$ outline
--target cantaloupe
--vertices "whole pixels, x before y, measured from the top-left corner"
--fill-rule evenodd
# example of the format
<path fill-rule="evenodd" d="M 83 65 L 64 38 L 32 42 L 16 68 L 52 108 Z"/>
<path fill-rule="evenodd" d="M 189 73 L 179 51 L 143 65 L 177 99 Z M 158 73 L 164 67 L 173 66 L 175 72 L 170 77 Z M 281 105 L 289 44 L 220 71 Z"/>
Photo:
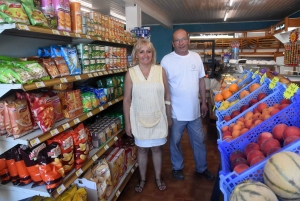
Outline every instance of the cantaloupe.
<path fill-rule="evenodd" d="M 267 162 L 264 168 L 264 181 L 267 186 L 279 197 L 283 200 L 300 200 L 300 156 L 296 153 L 285 151 L 287 152 L 280 152 L 273 155 Z"/>
<path fill-rule="evenodd" d="M 257 181 L 246 181 L 236 186 L 230 197 L 230 201 L 276 201 L 278 200 L 276 196 L 271 190 L 269 187 L 262 183 Z"/>

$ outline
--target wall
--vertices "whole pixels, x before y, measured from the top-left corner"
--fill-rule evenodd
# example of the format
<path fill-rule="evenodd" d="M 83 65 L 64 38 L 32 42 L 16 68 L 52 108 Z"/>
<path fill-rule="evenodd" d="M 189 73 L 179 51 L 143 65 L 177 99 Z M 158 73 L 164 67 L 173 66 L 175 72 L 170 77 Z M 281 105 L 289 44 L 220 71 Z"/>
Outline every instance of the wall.
<path fill-rule="evenodd" d="M 157 53 L 157 62 L 160 62 L 164 55 L 169 54 L 172 50 L 172 43 L 171 45 L 173 31 L 178 29 L 181 28 L 186 30 L 189 32 L 211 32 L 234 31 L 257 30 L 267 28 L 275 24 L 280 21 L 264 21 L 262 22 L 251 22 L 229 23 L 225 23 L 203 24 L 199 24 L 175 25 L 173 26 L 173 30 L 168 29 L 158 25 L 156 26 L 150 26 L 151 28 L 151 41 L 156 49 Z"/>

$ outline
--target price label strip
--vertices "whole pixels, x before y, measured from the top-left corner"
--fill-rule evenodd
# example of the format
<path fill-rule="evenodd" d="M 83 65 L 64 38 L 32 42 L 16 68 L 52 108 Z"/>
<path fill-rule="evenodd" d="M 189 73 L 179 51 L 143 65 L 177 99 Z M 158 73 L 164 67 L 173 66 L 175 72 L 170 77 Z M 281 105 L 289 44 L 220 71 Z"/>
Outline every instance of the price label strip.
<path fill-rule="evenodd" d="M 45 86 L 44 82 L 35 82 L 35 84 L 37 88 L 41 88 L 45 87 Z"/>
<path fill-rule="evenodd" d="M 77 170 L 76 173 L 77 177 L 79 177 L 83 172 L 81 168 Z"/>
<path fill-rule="evenodd" d="M 263 84 L 266 77 L 266 73 L 261 77 L 260 82 L 260 84 Z"/>
<path fill-rule="evenodd" d="M 138 163 L 136 163 L 135 166 L 136 168 L 138 165 Z"/>
<path fill-rule="evenodd" d="M 92 158 L 93 161 L 95 162 L 99 157 L 95 154 Z"/>
<path fill-rule="evenodd" d="M 63 34 L 66 36 L 70 36 L 69 32 L 63 31 Z"/>
<path fill-rule="evenodd" d="M 81 35 L 77 33 L 75 33 L 75 36 L 79 38 L 81 38 Z"/>
<path fill-rule="evenodd" d="M 133 167 L 131 170 L 131 173 L 135 172 L 134 171 Z"/>
<path fill-rule="evenodd" d="M 57 193 L 60 194 L 66 190 L 65 186 L 63 184 L 57 188 Z"/>
<path fill-rule="evenodd" d="M 54 129 L 50 131 L 50 134 L 53 136 L 58 135 L 56 134 L 60 134 L 59 133 L 58 129 Z"/>
<path fill-rule="evenodd" d="M 60 78 L 61 83 L 67 83 L 69 81 L 65 78 Z"/>
<path fill-rule="evenodd" d="M 215 111 L 216 107 L 214 104 L 213 111 Z"/>
<path fill-rule="evenodd" d="M 34 139 L 30 141 L 31 146 L 34 146 L 40 143 L 40 140 L 37 138 Z"/>
<path fill-rule="evenodd" d="M 99 73 L 97 74 L 102 76 L 104 74 L 101 72 L 97 72 Z"/>
<path fill-rule="evenodd" d="M 106 75 L 109 73 L 106 71 L 102 72 Z"/>
<path fill-rule="evenodd" d="M 257 72 L 256 70 L 252 76 L 252 79 L 254 79 L 256 75 L 256 73 L 257 75 L 259 71 L 257 69 Z"/>
<path fill-rule="evenodd" d="M 105 151 L 106 150 L 110 147 L 106 144 L 105 146 L 104 146 Z"/>
<path fill-rule="evenodd" d="M 278 77 L 274 77 L 269 85 L 269 88 L 272 89 L 274 88 L 279 80 L 279 78 Z"/>
<path fill-rule="evenodd" d="M 52 33 L 58 35 L 60 35 L 60 32 L 57 30 L 52 29 Z"/>
<path fill-rule="evenodd" d="M 111 106 L 112 104 L 111 100 L 110 102 L 109 100 L 108 105 Z"/>
<path fill-rule="evenodd" d="M 118 137 L 116 135 L 114 138 L 114 141 L 117 141 L 118 139 Z"/>
<path fill-rule="evenodd" d="M 117 189 L 116 196 L 117 197 L 119 197 L 120 193 L 119 189 L 118 191 Z"/>
<path fill-rule="evenodd" d="M 109 39 L 106 38 L 105 41 L 109 42 Z"/>
<path fill-rule="evenodd" d="M 283 94 L 286 99 L 290 99 L 295 94 L 299 88 L 299 86 L 293 83 L 291 84 L 290 84 L 284 93 L 285 94 Z"/>
<path fill-rule="evenodd" d="M 114 74 L 113 73 L 111 70 L 107 72 L 110 74 Z"/>
<path fill-rule="evenodd" d="M 74 124 L 76 124 L 80 123 L 80 120 L 77 118 L 73 120 Z"/>
<path fill-rule="evenodd" d="M 19 29 L 24 30 L 30 31 L 29 27 L 27 25 L 19 24 L 18 25 Z"/>
<path fill-rule="evenodd" d="M 89 117 L 93 116 L 92 112 L 88 112 L 87 115 Z"/>
<path fill-rule="evenodd" d="M 90 78 L 94 76 L 92 74 L 88 74 L 89 79 Z"/>
<path fill-rule="evenodd" d="M 66 123 L 62 125 L 63 129 L 65 130 L 69 128 L 70 128 L 70 127 L 69 123 Z"/>
<path fill-rule="evenodd" d="M 104 109 L 103 106 L 99 107 L 100 112 L 101 111 L 105 110 Z"/>
<path fill-rule="evenodd" d="M 102 41 L 102 38 L 101 37 L 97 37 L 98 40 Z"/>
<path fill-rule="evenodd" d="M 117 98 L 116 97 L 115 102 L 119 102 L 119 99 Z"/>
<path fill-rule="evenodd" d="M 92 38 L 88 35 L 86 35 L 87 40 L 88 39 L 90 39 Z"/>
<path fill-rule="evenodd" d="M 98 73 L 97 72 L 92 74 L 95 76 L 98 76 Z"/>
<path fill-rule="evenodd" d="M 78 76 L 75 76 L 76 81 L 77 80 L 81 80 L 81 76 L 80 75 L 76 75 Z"/>

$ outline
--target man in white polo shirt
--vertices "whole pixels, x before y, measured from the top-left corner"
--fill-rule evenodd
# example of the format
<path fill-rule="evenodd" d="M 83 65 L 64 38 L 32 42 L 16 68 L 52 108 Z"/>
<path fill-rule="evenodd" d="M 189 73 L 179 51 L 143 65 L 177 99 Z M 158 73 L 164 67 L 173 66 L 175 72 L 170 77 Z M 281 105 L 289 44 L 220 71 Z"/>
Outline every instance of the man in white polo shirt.
<path fill-rule="evenodd" d="M 172 117 L 173 123 L 170 136 L 170 151 L 174 178 L 178 180 L 183 180 L 184 176 L 182 170 L 184 168 L 183 161 L 183 155 L 180 142 L 185 128 L 187 128 L 190 140 L 194 153 L 194 158 L 196 165 L 196 173 L 204 176 L 209 180 L 214 180 L 214 175 L 207 170 L 206 147 L 204 143 L 204 136 L 202 128 L 201 117 L 204 117 L 207 113 L 208 109 L 206 103 L 206 90 L 204 78 L 205 74 L 202 60 L 200 56 L 196 53 L 188 50 L 189 42 L 189 37 L 187 31 L 180 29 L 174 32 L 172 44 L 174 48 L 174 52 L 172 52 L 162 58 L 161 65 L 165 70 L 167 75 L 171 93 Z M 198 97 L 200 91 L 202 102 L 201 109 Z"/>

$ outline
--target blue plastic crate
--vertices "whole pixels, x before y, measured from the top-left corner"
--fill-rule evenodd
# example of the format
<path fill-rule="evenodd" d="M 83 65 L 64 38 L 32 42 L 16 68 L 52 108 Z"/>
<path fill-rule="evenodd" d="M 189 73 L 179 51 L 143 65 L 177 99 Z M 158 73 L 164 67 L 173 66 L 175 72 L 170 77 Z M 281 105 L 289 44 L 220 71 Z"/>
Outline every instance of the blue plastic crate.
<path fill-rule="evenodd" d="M 248 84 L 244 87 L 242 88 L 231 96 L 231 97 L 227 99 L 227 101 L 232 102 L 238 99 L 239 99 L 239 95 L 242 90 L 249 90 L 249 88 L 252 84 L 257 83 L 261 82 L 260 81 L 261 76 L 260 78 L 260 76 L 256 74 L 254 79 Z M 217 108 L 219 108 L 220 107 L 222 102 L 215 102 L 216 109 Z M 252 80 L 252 77 L 251 78 Z"/>
<path fill-rule="evenodd" d="M 265 79 L 267 80 L 256 90 L 236 103 L 232 106 L 223 111 L 218 111 L 217 109 L 216 113 L 217 119 L 218 117 L 217 124 L 220 128 L 221 127 L 227 123 L 224 119 L 224 117 L 228 115 L 230 116 L 233 111 L 236 110 L 240 110 L 241 106 L 246 105 L 248 105 L 250 100 L 254 99 L 258 99 L 257 98 L 260 93 L 264 93 L 267 94 L 267 97 L 266 97 L 260 101 L 263 102 L 273 93 L 279 90 L 282 91 L 286 90 L 285 89 L 285 85 L 284 85 L 279 82 L 277 83 L 275 88 L 273 89 L 269 89 L 269 85 L 270 81 L 269 79 Z M 244 116 L 250 107 L 241 113 L 241 116 Z M 251 107 L 254 106 L 258 104 L 255 104 L 251 106 Z M 234 118 L 230 121 L 234 121 L 235 118 Z"/>
<path fill-rule="evenodd" d="M 291 98 L 292 103 L 288 106 L 269 118 L 235 139 L 229 142 L 218 140 L 218 148 L 220 152 L 220 155 L 222 167 L 219 175 L 226 175 L 231 173 L 231 165 L 229 159 L 230 155 L 233 151 L 238 150 L 244 151 L 245 147 L 251 142 L 257 142 L 257 139 L 260 133 L 265 132 L 272 132 L 272 130 L 277 124 L 284 123 L 289 126 L 295 126 L 300 127 L 300 96 Z M 285 150 L 286 148 L 285 146 L 280 150 Z M 267 158 L 263 160 L 264 162 Z M 252 167 L 248 168 L 251 169 Z"/>
<path fill-rule="evenodd" d="M 245 69 L 241 76 L 241 79 L 244 75 L 248 74 L 246 75 L 248 76 L 239 83 L 238 84 L 238 86 L 239 88 L 245 84 L 248 83 L 252 82 L 253 80 L 252 78 L 253 72 L 246 70 Z M 232 83 L 237 83 L 237 81 L 240 79 L 238 79 L 234 82 Z M 225 88 L 225 89 L 229 88 L 230 85 Z"/>
<path fill-rule="evenodd" d="M 242 182 L 246 180 L 250 180 L 259 181 L 263 183 L 264 183 L 263 179 L 264 167 L 266 163 L 270 156 L 263 161 L 251 167 L 245 171 L 240 174 L 238 174 L 235 172 L 233 172 L 227 175 L 220 174 L 220 189 L 222 192 L 224 196 L 224 201 L 229 201 L 230 196 L 235 187 Z M 295 153 L 300 154 L 300 140 L 298 140 L 293 143 L 289 145 L 278 151 L 290 151 Z"/>

